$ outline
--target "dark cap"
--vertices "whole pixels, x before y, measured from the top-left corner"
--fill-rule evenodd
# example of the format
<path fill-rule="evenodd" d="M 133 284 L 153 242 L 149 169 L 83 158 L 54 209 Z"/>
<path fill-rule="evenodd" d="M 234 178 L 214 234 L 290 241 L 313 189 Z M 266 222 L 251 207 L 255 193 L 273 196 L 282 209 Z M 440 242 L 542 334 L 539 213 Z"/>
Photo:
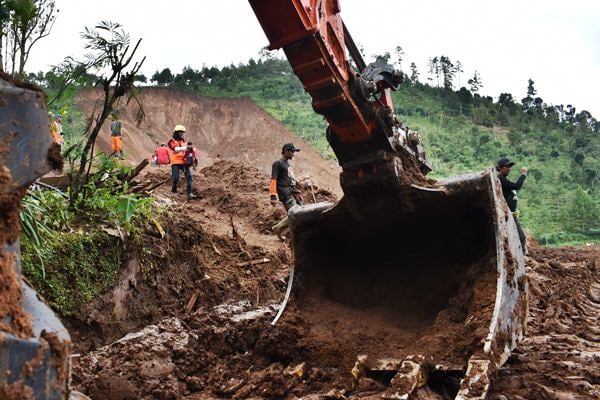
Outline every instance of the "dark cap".
<path fill-rule="evenodd" d="M 507 158 L 500 158 L 497 163 L 497 167 L 502 167 L 506 166 L 511 167 L 515 165 L 515 163 L 509 159 Z"/>
<path fill-rule="evenodd" d="M 300 151 L 300 149 L 296 147 L 295 147 L 293 143 L 287 143 L 283 145 L 282 149 L 282 153 L 287 151 L 298 152 Z"/>

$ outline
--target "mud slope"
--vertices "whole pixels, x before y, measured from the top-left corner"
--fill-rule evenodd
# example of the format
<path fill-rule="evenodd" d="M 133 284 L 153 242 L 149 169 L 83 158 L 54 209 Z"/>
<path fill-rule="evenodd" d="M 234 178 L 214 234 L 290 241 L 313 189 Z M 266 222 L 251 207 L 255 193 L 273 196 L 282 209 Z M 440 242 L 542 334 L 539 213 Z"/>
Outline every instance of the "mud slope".
<path fill-rule="evenodd" d="M 169 89 L 153 88 L 145 88 L 139 96 L 145 112 L 145 118 L 138 128 L 134 122 L 138 107 L 131 102 L 127 107 L 123 102 L 119 108 L 126 133 L 124 140 L 124 150 L 128 159 L 138 162 L 152 153 L 157 145 L 168 140 L 175 125 L 181 124 L 187 127 L 186 139 L 192 141 L 201 152 L 201 166 L 208 166 L 218 154 L 221 159 L 249 163 L 265 173 L 270 173 L 271 163 L 280 155 L 282 143 L 293 142 L 303 150 L 296 156 L 295 167 L 297 177 L 310 176 L 317 185 L 339 194 L 339 169 L 336 164 L 326 160 L 301 139 L 295 135 L 259 107 L 250 98 L 225 99 L 202 97 Z M 98 91 L 84 91 L 79 93 L 78 105 L 88 116 L 99 99 Z M 109 123 L 107 123 L 97 141 L 97 147 L 109 153 L 110 143 Z"/>

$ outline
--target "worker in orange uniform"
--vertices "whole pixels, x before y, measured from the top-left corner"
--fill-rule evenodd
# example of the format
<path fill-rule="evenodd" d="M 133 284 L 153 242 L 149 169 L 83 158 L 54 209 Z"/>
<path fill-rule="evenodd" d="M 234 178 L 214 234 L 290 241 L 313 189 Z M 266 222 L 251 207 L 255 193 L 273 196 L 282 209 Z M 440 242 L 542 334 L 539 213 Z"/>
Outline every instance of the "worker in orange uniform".
<path fill-rule="evenodd" d="M 123 127 L 121 122 L 115 114 L 111 114 L 112 122 L 110 127 L 111 133 L 111 156 L 113 155 L 123 160 L 122 138 L 124 131 Z"/>
<path fill-rule="evenodd" d="M 186 128 L 182 125 L 177 125 L 174 129 L 172 137 L 167 144 L 169 151 L 169 159 L 172 171 L 172 193 L 176 193 L 179 180 L 180 172 L 183 172 L 186 180 L 186 190 L 188 199 L 193 199 L 197 197 L 192 192 L 192 177 L 190 167 L 185 162 L 185 156 L 187 148 L 187 144 L 184 138 L 184 133 L 186 132 Z"/>
<path fill-rule="evenodd" d="M 54 114 L 50 112 L 48 113 L 49 119 L 49 123 L 50 131 L 52 135 L 54 143 L 58 144 L 62 147 L 64 143 L 64 138 L 62 135 L 62 127 L 59 120 L 57 119 L 58 115 L 54 115 Z"/>

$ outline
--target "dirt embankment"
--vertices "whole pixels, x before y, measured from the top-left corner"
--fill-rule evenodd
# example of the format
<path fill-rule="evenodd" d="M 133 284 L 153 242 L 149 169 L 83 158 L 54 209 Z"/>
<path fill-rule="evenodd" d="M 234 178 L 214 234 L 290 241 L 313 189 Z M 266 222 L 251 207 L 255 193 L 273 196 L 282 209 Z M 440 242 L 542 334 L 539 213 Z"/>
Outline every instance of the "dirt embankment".
<path fill-rule="evenodd" d="M 139 98 L 145 110 L 145 117 L 139 127 L 134 123 L 138 107 L 131 102 L 128 106 L 119 107 L 120 115 L 125 131 L 123 139 L 125 156 L 129 160 L 138 162 L 152 154 L 157 146 L 169 140 L 174 126 L 180 124 L 187 127 L 186 140 L 192 141 L 201 154 L 200 160 L 201 166 L 209 166 L 217 155 L 224 160 L 247 163 L 256 167 L 262 172 L 270 174 L 273 161 L 279 157 L 283 143 L 292 142 L 303 150 L 295 155 L 295 170 L 298 178 L 310 176 L 317 185 L 339 195 L 341 191 L 339 184 L 339 168 L 336 163 L 325 159 L 305 142 L 291 132 L 248 98 L 222 99 L 203 97 L 170 89 L 146 88 L 141 91 Z M 81 91 L 78 98 L 78 105 L 86 115 L 90 115 L 94 107 L 98 108 L 99 91 Z M 110 123 L 107 123 L 97 141 L 97 147 L 110 154 Z"/>
<path fill-rule="evenodd" d="M 227 385 L 231 374 L 241 373 L 255 362 L 260 372 L 281 357 L 289 360 L 302 358 L 294 347 L 298 339 L 289 332 L 291 343 L 278 343 L 281 334 L 265 329 L 284 293 L 291 262 L 289 248 L 270 232 L 271 226 L 284 216 L 283 206 L 271 206 L 266 188 L 269 177 L 250 165 L 221 161 L 194 173 L 194 188 L 201 198 L 187 203 L 183 194 L 171 194 L 169 184 L 161 186 L 154 195 L 169 208 L 170 216 L 165 224 L 167 235 L 162 239 L 152 235 L 144 235 L 142 241 L 129 247 L 118 284 L 112 291 L 84 307 L 79 316 L 69 321 L 76 348 L 84 357 L 75 360 L 74 379 L 76 386 L 96 399 L 153 398 L 179 398 L 200 393 L 211 396 Z M 141 179 L 151 182 L 161 182 L 169 179 L 170 169 L 162 167 L 148 169 Z M 316 188 L 304 188 L 304 197 L 311 203 L 313 194 L 318 201 L 336 199 L 330 192 Z M 257 346 L 263 349 L 258 358 L 243 355 Z M 289 324 L 281 327 L 282 333 L 299 329 Z M 278 387 L 274 380 L 269 385 Z M 111 342 L 108 347 L 97 348 Z M 287 346 L 290 354 L 285 356 Z"/>

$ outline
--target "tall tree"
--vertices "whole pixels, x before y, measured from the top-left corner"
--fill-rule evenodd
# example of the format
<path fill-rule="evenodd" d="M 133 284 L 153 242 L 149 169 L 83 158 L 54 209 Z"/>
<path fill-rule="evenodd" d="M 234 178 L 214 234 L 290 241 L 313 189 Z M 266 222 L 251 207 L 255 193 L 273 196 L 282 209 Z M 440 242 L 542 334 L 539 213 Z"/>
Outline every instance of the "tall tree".
<path fill-rule="evenodd" d="M 391 56 L 389 52 L 386 52 L 382 55 L 376 55 L 374 56 L 375 62 L 382 62 L 388 64 L 391 58 Z"/>
<path fill-rule="evenodd" d="M 12 65 L 10 69 L 13 76 L 23 79 L 25 74 L 25 66 L 28 60 L 31 49 L 39 40 L 49 35 L 55 22 L 57 11 L 54 0 L 9 0 L 11 11 L 8 27 L 8 34 L 5 38 L 5 44 L 11 60 Z"/>
<path fill-rule="evenodd" d="M 4 44 L 7 33 L 8 25 L 10 20 L 10 16 L 12 7 L 12 1 L 6 0 L 0 0 L 0 71 L 4 71 Z"/>
<path fill-rule="evenodd" d="M 472 78 L 467 81 L 468 85 L 470 85 L 472 94 L 473 93 L 477 93 L 483 86 L 481 81 L 481 77 L 476 69 Z"/>
<path fill-rule="evenodd" d="M 458 60 L 457 59 L 455 66 L 454 65 L 455 72 L 457 76 L 458 82 L 458 87 L 460 90 L 461 84 L 461 73 L 463 73 L 464 72 L 462 63 Z"/>
<path fill-rule="evenodd" d="M 441 55 L 439 59 L 440 70 L 443 78 L 443 87 L 446 89 L 451 89 L 453 86 L 453 81 L 455 74 L 455 70 L 454 66 L 449 57 Z"/>
<path fill-rule="evenodd" d="M 527 80 L 529 81 L 528 82 L 527 95 L 530 97 L 536 96 L 537 92 L 534 87 L 534 82 L 531 78 Z"/>
<path fill-rule="evenodd" d="M 151 81 L 157 83 L 157 85 L 162 86 L 168 85 L 173 82 L 174 78 L 173 74 L 172 73 L 169 68 L 165 68 L 160 72 L 156 71 L 151 78 Z"/>
<path fill-rule="evenodd" d="M 437 85 L 438 88 L 440 85 L 440 74 L 441 70 L 440 65 L 440 61 L 437 56 L 429 59 L 429 74 L 435 76 Z"/>
<path fill-rule="evenodd" d="M 400 46 L 396 46 L 395 51 L 396 59 L 396 63 L 398 67 L 398 69 L 401 69 L 402 68 L 401 64 L 403 59 L 404 53 L 405 55 L 403 48 Z"/>
<path fill-rule="evenodd" d="M 411 74 L 410 78 L 414 85 L 415 84 L 419 82 L 418 77 L 419 79 L 419 75 L 416 64 L 413 61 L 410 66 Z"/>

